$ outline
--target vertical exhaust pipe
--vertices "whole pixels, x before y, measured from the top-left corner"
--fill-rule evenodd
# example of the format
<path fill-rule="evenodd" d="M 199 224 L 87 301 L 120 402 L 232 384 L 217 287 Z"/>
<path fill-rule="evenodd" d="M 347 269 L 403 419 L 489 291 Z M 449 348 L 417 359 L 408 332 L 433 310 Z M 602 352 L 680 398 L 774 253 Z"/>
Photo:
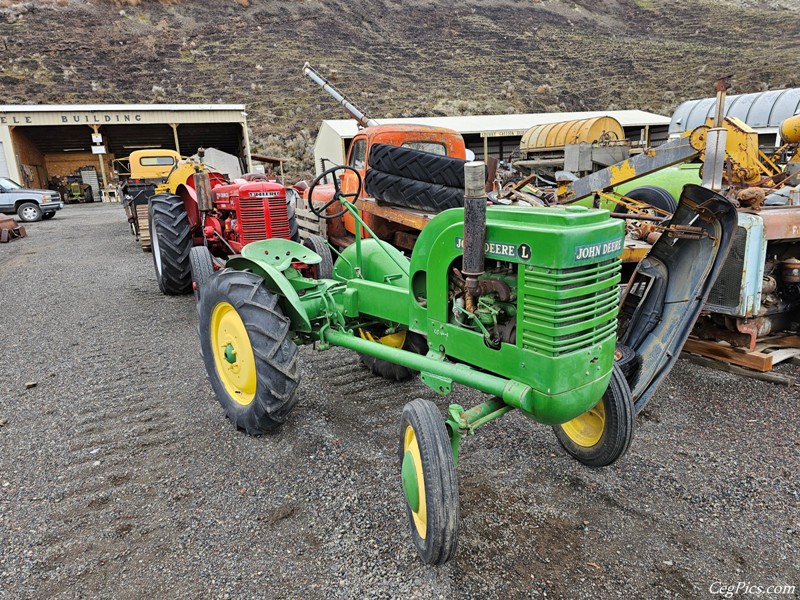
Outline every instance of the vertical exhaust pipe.
<path fill-rule="evenodd" d="M 485 266 L 486 210 L 485 174 L 485 164 L 481 161 L 474 161 L 465 163 L 464 245 L 462 273 L 465 279 L 467 293 L 474 298 L 478 295 L 478 277 L 484 273 Z"/>

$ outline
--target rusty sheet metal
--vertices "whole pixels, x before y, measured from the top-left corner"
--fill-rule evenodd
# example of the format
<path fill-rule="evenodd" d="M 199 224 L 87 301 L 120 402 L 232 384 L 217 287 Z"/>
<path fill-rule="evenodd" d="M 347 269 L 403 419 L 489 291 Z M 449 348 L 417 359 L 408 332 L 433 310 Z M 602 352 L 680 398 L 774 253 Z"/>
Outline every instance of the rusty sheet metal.
<path fill-rule="evenodd" d="M 757 214 L 763 219 L 765 238 L 769 240 L 800 239 L 800 207 L 768 207 L 764 206 Z"/>

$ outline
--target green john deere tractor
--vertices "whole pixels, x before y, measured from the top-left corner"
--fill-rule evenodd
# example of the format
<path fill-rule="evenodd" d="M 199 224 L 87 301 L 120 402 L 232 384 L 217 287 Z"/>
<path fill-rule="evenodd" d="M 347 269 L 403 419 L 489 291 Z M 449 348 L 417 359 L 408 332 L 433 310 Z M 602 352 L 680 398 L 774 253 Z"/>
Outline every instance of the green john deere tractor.
<path fill-rule="evenodd" d="M 456 472 L 461 438 L 514 408 L 536 421 L 554 427 L 557 438 L 569 454 L 589 466 L 607 466 L 626 453 L 634 433 L 635 412 L 629 380 L 615 361 L 623 222 L 609 218 L 609 212 L 576 206 L 548 208 L 486 207 L 483 163 L 466 164 L 466 207 L 447 210 L 433 217 L 421 233 L 410 259 L 375 236 L 361 239 L 363 224 L 354 205 L 338 189 L 329 203 L 314 210 L 324 219 L 329 205 L 339 203 L 357 219 L 357 241 L 340 253 L 333 267 L 333 279 L 308 279 L 295 267 L 331 260 L 326 247 L 319 255 L 299 244 L 277 238 L 249 244 L 203 287 L 198 304 L 200 347 L 212 386 L 230 421 L 252 435 L 278 428 L 295 404 L 299 377 L 296 345 L 317 343 L 320 351 L 332 346 L 346 347 L 372 359 L 370 365 L 392 365 L 391 377 L 418 371 L 423 382 L 438 394 L 447 395 L 455 382 L 483 391 L 492 398 L 469 409 L 451 404 L 445 420 L 434 403 L 419 399 L 407 403 L 402 412 L 399 447 L 401 478 L 413 540 L 422 559 L 429 564 L 443 563 L 455 555 L 459 511 Z M 661 285 L 648 299 L 647 318 L 651 320 L 658 308 L 653 298 L 678 304 Z M 321 174 L 311 187 L 331 174 L 350 167 L 336 167 Z"/>

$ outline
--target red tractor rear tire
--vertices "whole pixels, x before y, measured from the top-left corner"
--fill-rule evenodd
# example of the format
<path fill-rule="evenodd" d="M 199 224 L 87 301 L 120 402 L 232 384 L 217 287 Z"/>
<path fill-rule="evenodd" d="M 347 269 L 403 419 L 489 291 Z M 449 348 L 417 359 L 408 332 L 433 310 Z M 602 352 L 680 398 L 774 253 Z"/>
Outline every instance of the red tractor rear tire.
<path fill-rule="evenodd" d="M 159 194 L 152 197 L 149 202 L 149 223 L 153 256 L 157 282 L 162 293 L 169 295 L 178 295 L 190 293 L 192 289 L 191 267 L 189 254 L 193 244 L 188 217 L 183 202 L 179 196 L 168 194 Z"/>

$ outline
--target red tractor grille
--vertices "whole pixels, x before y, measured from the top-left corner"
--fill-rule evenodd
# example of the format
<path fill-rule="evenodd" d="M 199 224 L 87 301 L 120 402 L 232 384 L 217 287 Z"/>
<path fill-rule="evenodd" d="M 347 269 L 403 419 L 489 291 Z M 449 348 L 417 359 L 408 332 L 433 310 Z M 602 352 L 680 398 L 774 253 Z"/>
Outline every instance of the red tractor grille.
<path fill-rule="evenodd" d="M 290 239 L 290 230 L 285 196 L 277 198 L 270 198 L 240 199 L 240 208 L 238 218 L 241 231 L 241 242 L 244 244 L 274 237 Z"/>

